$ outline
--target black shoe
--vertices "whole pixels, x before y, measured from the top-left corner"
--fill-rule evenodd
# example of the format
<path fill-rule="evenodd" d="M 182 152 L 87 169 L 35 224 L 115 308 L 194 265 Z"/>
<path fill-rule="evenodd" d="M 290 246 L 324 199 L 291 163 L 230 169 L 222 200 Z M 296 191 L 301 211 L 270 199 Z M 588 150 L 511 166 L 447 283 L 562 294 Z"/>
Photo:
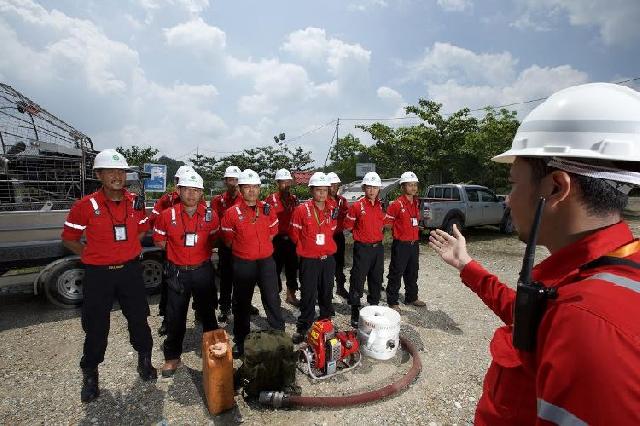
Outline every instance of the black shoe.
<path fill-rule="evenodd" d="M 255 316 L 259 314 L 259 312 L 258 308 L 252 305 L 250 307 L 250 314 L 251 316 Z"/>
<path fill-rule="evenodd" d="M 298 344 L 302 343 L 305 339 L 306 335 L 306 332 L 302 332 L 298 331 L 299 332 L 295 332 L 292 337 L 292 340 L 294 344 Z"/>
<path fill-rule="evenodd" d="M 92 401 L 96 399 L 100 394 L 98 384 L 99 378 L 98 371 L 98 368 L 82 368 L 83 380 L 81 392 L 81 401 L 87 403 Z"/>
<path fill-rule="evenodd" d="M 146 381 L 157 380 L 157 371 L 153 366 L 151 362 L 151 353 L 138 353 L 138 363 L 137 370 L 142 380 Z"/>
<path fill-rule="evenodd" d="M 222 309 L 221 308 L 220 313 L 218 316 L 218 321 L 221 322 L 225 322 L 225 324 L 228 320 L 229 314 L 229 309 Z"/>
<path fill-rule="evenodd" d="M 232 350 L 232 356 L 234 359 L 238 359 L 244 355 L 244 343 L 235 343 Z"/>
<path fill-rule="evenodd" d="M 158 330 L 158 334 L 161 336 L 163 336 L 167 334 L 167 328 L 166 319 L 163 319 L 161 325 Z"/>
<path fill-rule="evenodd" d="M 199 313 L 198 311 L 194 311 L 194 319 L 196 323 L 201 322 L 201 318 Z"/>
<path fill-rule="evenodd" d="M 349 294 L 347 290 L 346 290 L 344 286 L 338 286 L 336 292 L 337 295 L 345 299 L 346 300 L 348 300 Z"/>
<path fill-rule="evenodd" d="M 351 318 L 350 323 L 352 327 L 357 328 L 358 326 L 359 318 L 359 314 L 360 308 L 356 306 L 352 306 L 351 309 Z"/>

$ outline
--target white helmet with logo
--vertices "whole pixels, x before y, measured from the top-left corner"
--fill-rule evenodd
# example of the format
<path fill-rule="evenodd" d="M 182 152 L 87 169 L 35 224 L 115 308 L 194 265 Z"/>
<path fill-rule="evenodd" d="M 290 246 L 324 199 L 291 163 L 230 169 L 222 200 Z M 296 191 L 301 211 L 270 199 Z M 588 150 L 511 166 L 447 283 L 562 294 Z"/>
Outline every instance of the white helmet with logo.
<path fill-rule="evenodd" d="M 414 182 L 418 183 L 419 181 L 415 173 L 409 171 L 402 173 L 399 184 Z"/>
<path fill-rule="evenodd" d="M 493 158 L 495 162 L 510 163 L 518 156 L 575 158 L 627 161 L 640 161 L 640 93 L 628 87 L 607 83 L 592 83 L 571 87 L 558 91 L 529 113 L 520 125 L 509 150 Z"/>
<path fill-rule="evenodd" d="M 281 180 L 291 180 L 293 179 L 290 172 L 286 169 L 278 169 L 275 175 L 275 179 L 276 181 Z"/>
<path fill-rule="evenodd" d="M 128 170 L 129 166 L 125 157 L 114 149 L 105 149 L 97 154 L 94 160 L 93 169 L 123 169 Z"/>
<path fill-rule="evenodd" d="M 382 187 L 382 184 L 380 176 L 375 172 L 370 172 L 366 173 L 362 181 L 362 185 L 365 185 L 378 187 Z"/>
<path fill-rule="evenodd" d="M 241 171 L 239 167 L 235 166 L 228 166 L 225 171 L 224 176 L 224 178 L 239 178 Z"/>
<path fill-rule="evenodd" d="M 260 177 L 257 172 L 250 169 L 246 169 L 240 173 L 238 179 L 238 184 L 241 185 L 245 184 L 250 185 L 260 185 L 261 181 Z"/>
<path fill-rule="evenodd" d="M 315 172 L 311 177 L 308 184 L 309 187 L 329 187 L 331 183 L 330 184 L 330 180 L 326 174 L 322 172 Z"/>
<path fill-rule="evenodd" d="M 183 165 L 179 167 L 174 176 L 174 177 L 179 179 L 180 178 L 186 173 L 194 170 L 191 166 L 185 165 Z"/>
<path fill-rule="evenodd" d="M 338 175 L 334 172 L 329 172 L 328 174 L 327 172 L 327 177 L 328 177 L 331 184 L 336 183 L 341 183 L 341 181 Z"/>
<path fill-rule="evenodd" d="M 197 173 L 192 170 L 190 172 L 186 171 L 179 177 L 178 186 L 183 187 L 189 187 L 202 189 L 204 188 L 203 183 L 203 178 Z"/>

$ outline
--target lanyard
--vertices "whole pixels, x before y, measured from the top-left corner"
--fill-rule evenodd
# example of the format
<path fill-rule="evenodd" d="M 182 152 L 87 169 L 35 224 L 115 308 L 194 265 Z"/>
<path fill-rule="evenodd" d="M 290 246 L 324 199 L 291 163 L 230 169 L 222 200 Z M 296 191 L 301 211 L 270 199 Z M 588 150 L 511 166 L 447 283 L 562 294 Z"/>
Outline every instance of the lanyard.
<path fill-rule="evenodd" d="M 606 255 L 608 257 L 624 258 L 629 256 L 639 251 L 640 251 L 640 240 L 636 239 L 630 243 L 623 246 Z"/>
<path fill-rule="evenodd" d="M 109 206 L 109 200 L 107 199 L 106 198 L 104 204 L 113 225 L 120 224 L 125 224 L 126 226 L 126 219 L 128 215 L 128 199 L 127 201 L 125 196 L 123 199 L 124 200 L 120 201 L 125 203 L 125 213 L 123 218 L 122 221 L 116 221 Z"/>
<path fill-rule="evenodd" d="M 196 221 L 195 228 L 193 232 L 188 232 L 186 227 L 185 224 L 184 216 L 185 212 L 184 210 L 181 210 L 181 219 L 183 230 L 185 235 L 188 233 L 197 233 L 197 229 L 199 214 L 197 211 L 197 209 L 194 215 L 196 219 Z"/>
<path fill-rule="evenodd" d="M 325 217 L 321 222 L 317 213 L 317 208 L 314 203 L 313 208 L 314 217 L 317 223 L 320 229 L 324 223 L 326 219 L 326 215 L 325 213 Z"/>

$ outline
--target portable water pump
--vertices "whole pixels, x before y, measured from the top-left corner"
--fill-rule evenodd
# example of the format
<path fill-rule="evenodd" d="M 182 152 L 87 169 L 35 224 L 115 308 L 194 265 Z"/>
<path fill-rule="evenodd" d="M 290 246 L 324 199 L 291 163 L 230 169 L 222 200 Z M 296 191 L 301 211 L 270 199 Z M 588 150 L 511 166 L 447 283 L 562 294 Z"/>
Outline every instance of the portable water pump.
<path fill-rule="evenodd" d="M 329 318 L 315 321 L 308 333 L 306 342 L 300 349 L 300 355 L 302 363 L 301 371 L 315 379 L 324 379 L 349 370 L 359 365 L 361 361 L 360 347 L 355 330 L 337 332 Z"/>

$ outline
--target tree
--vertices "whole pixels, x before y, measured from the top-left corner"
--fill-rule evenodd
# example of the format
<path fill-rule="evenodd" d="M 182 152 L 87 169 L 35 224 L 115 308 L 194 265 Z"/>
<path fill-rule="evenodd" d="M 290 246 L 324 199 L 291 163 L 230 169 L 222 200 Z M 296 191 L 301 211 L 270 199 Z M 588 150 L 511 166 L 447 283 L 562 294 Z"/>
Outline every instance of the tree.
<path fill-rule="evenodd" d="M 159 151 L 158 149 L 153 147 L 148 146 L 142 148 L 137 146 L 127 147 L 118 146 L 116 150 L 124 156 L 128 162 L 129 166 L 137 166 L 142 170 L 144 163 L 154 163 L 158 161 L 155 158 Z"/>
<path fill-rule="evenodd" d="M 343 182 L 350 182 L 356 180 L 355 171 L 356 163 L 360 161 L 364 161 L 367 149 L 360 141 L 359 139 L 351 134 L 347 134 L 344 138 L 339 138 L 333 147 L 330 152 L 329 158 L 331 162 L 327 168 L 327 171 L 332 171 L 338 174 Z"/>
<path fill-rule="evenodd" d="M 162 155 L 157 161 L 158 164 L 162 164 L 167 166 L 167 183 L 169 184 L 173 179 L 179 167 L 186 164 L 182 161 L 176 160 L 164 155 Z"/>

